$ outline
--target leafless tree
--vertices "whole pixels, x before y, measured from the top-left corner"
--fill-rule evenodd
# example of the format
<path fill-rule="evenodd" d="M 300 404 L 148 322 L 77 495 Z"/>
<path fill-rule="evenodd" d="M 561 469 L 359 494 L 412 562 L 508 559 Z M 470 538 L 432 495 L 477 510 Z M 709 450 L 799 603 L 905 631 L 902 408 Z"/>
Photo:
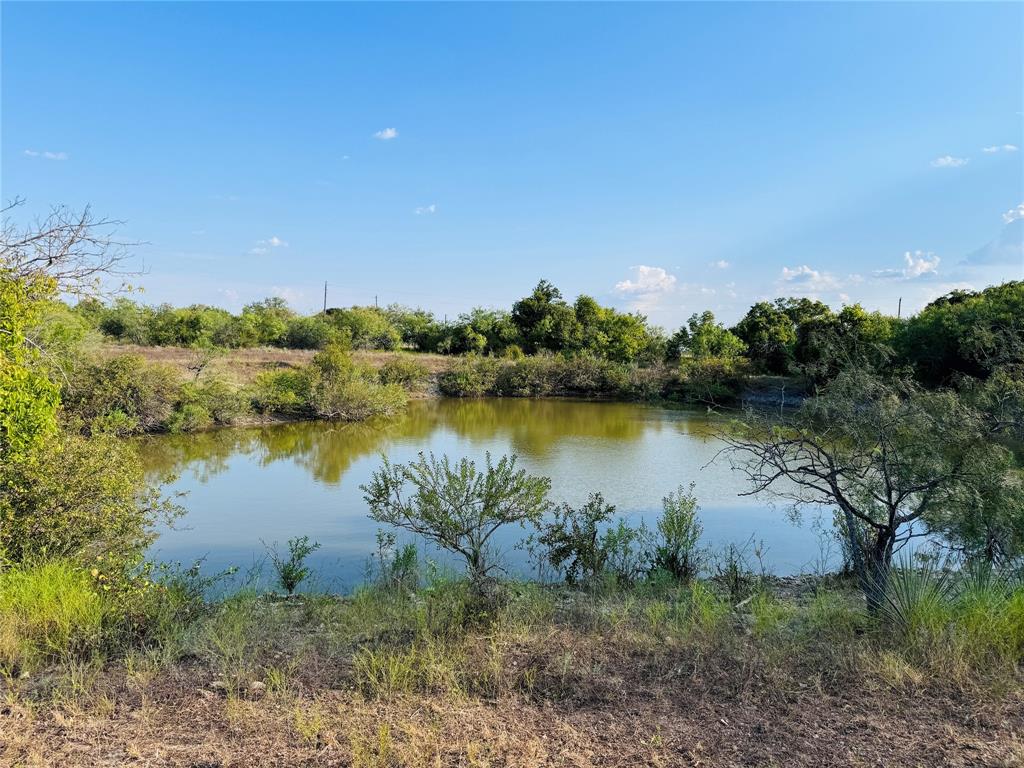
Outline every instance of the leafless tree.
<path fill-rule="evenodd" d="M 127 269 L 130 248 L 138 243 L 117 239 L 116 232 L 122 221 L 95 217 L 87 205 L 79 214 L 62 205 L 53 207 L 47 215 L 34 219 L 29 225 L 18 225 L 12 214 L 25 203 L 17 197 L 1 209 L 2 223 L 0 230 L 0 268 L 17 279 L 49 278 L 61 293 L 78 296 L 104 294 L 126 288 L 125 279 L 140 272 Z M 120 279 L 120 284 L 112 286 L 102 284 L 105 277 Z"/>

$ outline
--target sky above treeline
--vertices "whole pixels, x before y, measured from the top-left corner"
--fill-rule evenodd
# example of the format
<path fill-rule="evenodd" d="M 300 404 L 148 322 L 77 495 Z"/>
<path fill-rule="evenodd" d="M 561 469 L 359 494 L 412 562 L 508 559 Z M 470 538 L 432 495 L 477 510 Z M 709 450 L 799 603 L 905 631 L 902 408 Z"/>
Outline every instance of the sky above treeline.
<path fill-rule="evenodd" d="M 803 295 L 895 313 L 900 296 L 906 313 L 949 291 L 1024 278 L 1024 34 L 1024 4 L 676 4 L 4 3 L 2 7 L 2 196 L 26 200 L 13 215 L 26 220 L 59 203 L 125 221 L 118 235 L 134 242 L 145 303 L 208 303 L 236 310 L 249 301 L 277 294 L 303 312 L 320 308 L 327 280 L 330 305 L 400 302 L 453 316 L 474 306 L 507 307 L 545 277 L 571 299 L 582 292 L 671 328 L 705 308 L 731 323 L 758 299 Z"/>

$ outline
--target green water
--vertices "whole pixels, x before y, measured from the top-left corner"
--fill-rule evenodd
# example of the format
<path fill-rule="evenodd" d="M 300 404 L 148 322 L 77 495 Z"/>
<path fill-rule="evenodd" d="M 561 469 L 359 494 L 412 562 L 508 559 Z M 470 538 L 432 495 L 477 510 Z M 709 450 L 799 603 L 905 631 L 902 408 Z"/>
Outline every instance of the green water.
<path fill-rule="evenodd" d="M 694 480 L 709 548 L 754 538 L 764 543 L 763 561 L 780 575 L 810 568 L 822 557 L 819 538 L 810 525 L 793 526 L 782 508 L 772 509 L 770 500 L 737 495 L 748 489 L 726 460 L 716 457 L 723 444 L 715 438 L 724 423 L 721 416 L 623 403 L 511 399 L 414 401 L 403 416 L 392 420 L 357 424 L 311 422 L 146 438 L 140 445 L 149 471 L 179 475 L 166 490 L 185 494 L 179 499 L 188 513 L 160 536 L 154 548 L 157 558 L 187 563 L 204 556 L 208 571 L 235 565 L 247 570 L 264 556 L 264 544 L 283 543 L 292 536 L 309 535 L 323 546 L 312 560 L 325 587 L 348 588 L 361 581 L 369 554 L 374 550 L 377 524 L 368 519 L 360 485 L 366 482 L 384 454 L 394 461 L 409 461 L 420 451 L 481 459 L 486 455 L 518 454 L 523 469 L 552 478 L 552 500 L 577 504 L 598 490 L 632 522 L 655 520 L 663 495 Z M 527 575 L 531 569 L 524 552 L 513 547 L 523 534 L 514 528 L 501 540 L 509 572 Z"/>

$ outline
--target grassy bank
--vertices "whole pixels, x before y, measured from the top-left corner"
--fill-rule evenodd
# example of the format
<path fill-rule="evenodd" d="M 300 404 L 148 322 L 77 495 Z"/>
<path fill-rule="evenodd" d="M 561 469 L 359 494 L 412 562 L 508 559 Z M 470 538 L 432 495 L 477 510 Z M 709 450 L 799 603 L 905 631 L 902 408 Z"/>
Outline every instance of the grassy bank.
<path fill-rule="evenodd" d="M 737 406 L 745 397 L 775 407 L 779 392 L 789 392 L 790 402 L 802 389 L 798 383 L 773 377 L 753 377 L 739 369 L 721 369 L 721 361 L 689 361 L 680 366 L 659 365 L 643 367 L 586 356 L 570 357 L 547 354 L 530 357 L 503 358 L 475 356 L 454 357 L 419 353 L 358 350 L 345 352 L 343 362 L 328 362 L 329 353 L 275 348 L 217 350 L 101 344 L 69 363 L 61 392 L 65 415 L 87 431 L 104 430 L 118 433 L 191 432 L 215 426 L 244 425 L 303 419 L 357 420 L 396 412 L 407 399 L 431 397 L 579 397 L 652 402 L 673 402 L 702 406 Z"/>
<path fill-rule="evenodd" d="M 203 602 L 195 573 L 166 577 L 131 601 L 134 611 L 70 565 L 52 565 L 5 574 L 1 660 L 7 694 L 0 716 L 0 761 L 12 765 L 503 765 L 918 765 L 926 743 L 933 765 L 1011 765 L 1024 758 L 1024 707 L 1019 663 L 1024 653 L 1024 590 L 1018 585 L 974 577 L 942 591 L 929 574 L 908 574 L 896 609 L 877 619 L 867 616 L 855 589 L 839 580 L 747 579 L 740 593 L 722 579 L 684 583 L 654 577 L 624 588 L 608 580 L 582 589 L 507 582 L 493 599 L 482 604 L 463 581 L 390 569 L 348 598 L 316 593 L 288 599 L 244 590 L 216 603 Z"/>
<path fill-rule="evenodd" d="M 60 369 L 62 418 L 76 430 L 88 433 L 109 432 L 119 435 L 167 432 L 192 432 L 217 426 L 248 425 L 286 420 L 323 419 L 358 421 L 374 416 L 388 416 L 400 411 L 409 398 L 425 396 L 430 388 L 430 368 L 410 354 L 354 352 L 335 346 L 312 354 L 296 350 L 223 350 L 112 346 L 103 344 L 77 354 Z"/>

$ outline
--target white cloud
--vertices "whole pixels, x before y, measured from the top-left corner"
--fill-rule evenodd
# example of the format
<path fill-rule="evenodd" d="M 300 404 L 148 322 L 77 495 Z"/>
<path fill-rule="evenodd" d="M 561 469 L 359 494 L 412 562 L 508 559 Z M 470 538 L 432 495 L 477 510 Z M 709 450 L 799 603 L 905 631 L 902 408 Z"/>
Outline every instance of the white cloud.
<path fill-rule="evenodd" d="M 912 253 L 908 251 L 904 255 L 904 259 L 906 266 L 903 270 L 903 275 L 908 279 L 912 279 L 928 273 L 936 273 L 941 258 L 930 252 L 925 253 L 919 250 Z"/>
<path fill-rule="evenodd" d="M 718 260 L 710 263 L 709 266 L 714 268 L 721 269 L 727 269 L 730 267 L 730 263 L 725 260 Z"/>
<path fill-rule="evenodd" d="M 374 133 L 375 138 L 385 141 L 395 139 L 398 135 L 398 129 L 391 127 L 380 130 Z"/>
<path fill-rule="evenodd" d="M 29 149 L 24 149 L 23 154 L 28 157 L 61 161 L 69 159 L 69 156 L 67 152 L 40 151 Z"/>
<path fill-rule="evenodd" d="M 908 251 L 904 253 L 905 267 L 898 269 L 890 269 L 878 270 L 873 273 L 874 277 L 882 279 L 891 279 L 910 280 L 924 276 L 936 274 L 941 258 L 933 253 L 919 250 L 912 252 Z"/>
<path fill-rule="evenodd" d="M 963 158 L 946 155 L 937 158 L 931 161 L 931 166 L 938 168 L 952 168 L 964 166 L 969 162 L 969 158 Z"/>
<path fill-rule="evenodd" d="M 813 269 L 805 265 L 792 268 L 783 267 L 781 274 L 781 281 L 785 283 L 789 289 L 809 293 L 815 293 L 825 291 L 834 291 L 840 288 L 840 283 L 834 276 L 829 273 Z"/>
<path fill-rule="evenodd" d="M 433 214 L 437 212 L 437 204 L 431 204 L 426 206 L 419 206 L 414 209 L 414 213 L 417 215 Z"/>
<path fill-rule="evenodd" d="M 633 274 L 632 278 L 621 281 L 615 284 L 615 291 L 620 294 L 634 296 L 651 296 L 672 291 L 676 285 L 677 279 L 663 268 L 643 265 L 638 265 L 630 268 Z"/>
<path fill-rule="evenodd" d="M 1015 152 L 1019 149 L 1016 145 L 1010 144 L 1006 144 L 1002 145 L 995 145 L 982 148 L 982 152 L 990 154 L 1001 152 Z"/>
<path fill-rule="evenodd" d="M 289 243 L 275 235 L 267 239 L 257 241 L 255 246 L 248 252 L 253 255 L 262 255 L 268 253 L 270 248 L 288 247 Z"/>
<path fill-rule="evenodd" d="M 1022 203 L 1011 209 L 1002 215 L 1003 221 L 1008 224 L 1016 220 L 1024 219 L 1024 203 Z"/>

